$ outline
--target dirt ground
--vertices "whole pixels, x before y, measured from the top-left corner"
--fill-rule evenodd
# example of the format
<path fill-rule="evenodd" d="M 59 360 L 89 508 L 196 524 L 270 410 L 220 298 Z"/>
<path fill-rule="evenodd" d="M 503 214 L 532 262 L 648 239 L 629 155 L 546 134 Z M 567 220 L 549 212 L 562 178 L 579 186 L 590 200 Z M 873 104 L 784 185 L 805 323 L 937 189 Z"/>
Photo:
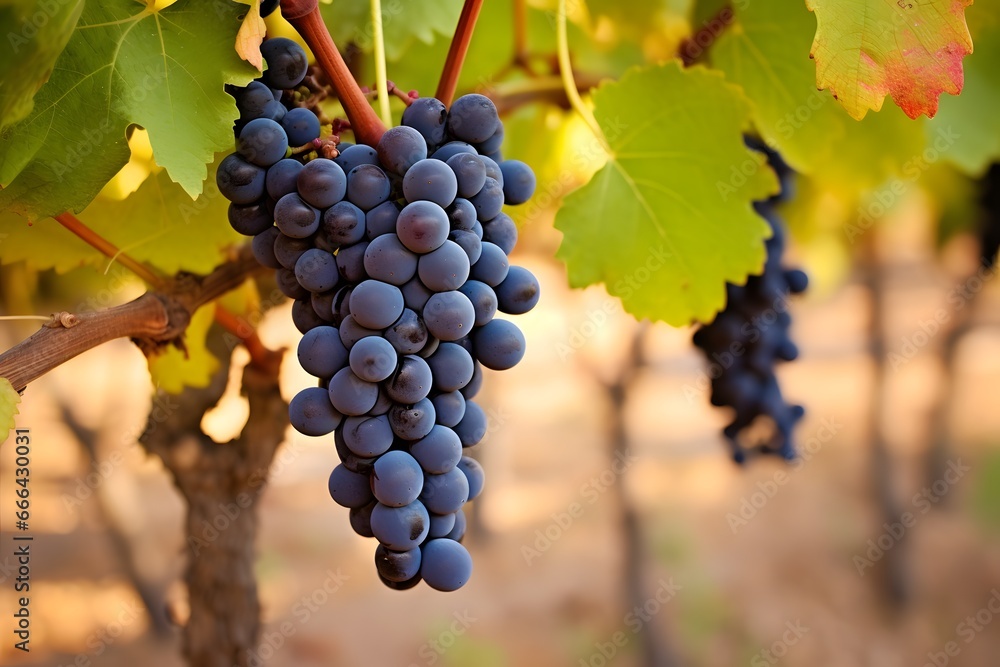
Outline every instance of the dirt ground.
<path fill-rule="evenodd" d="M 266 623 L 260 648 L 249 664 L 278 667 L 375 666 L 524 667 L 640 665 L 641 633 L 652 633 L 684 666 L 965 667 L 997 665 L 1000 642 L 1000 531 L 988 519 L 999 478 L 1000 289 L 990 283 L 977 298 L 978 326 L 958 347 L 954 386 L 944 384 L 938 351 L 946 335 L 915 336 L 961 279 L 933 266 L 918 246 L 894 249 L 888 276 L 886 338 L 890 352 L 914 342 L 914 354 L 887 372 L 882 416 L 892 463 L 888 491 L 914 519 L 903 531 L 883 527 L 872 469 L 871 408 L 879 402 L 867 342 L 867 293 L 857 284 L 813 292 L 800 301 L 793 316 L 803 357 L 781 369 L 785 395 L 809 410 L 796 435 L 804 458 L 794 466 L 759 460 L 742 470 L 729 461 L 718 431 L 728 417 L 708 404 L 701 359 L 690 346 L 690 331 L 652 326 L 645 347 L 648 363 L 631 388 L 625 412 L 636 460 L 613 470 L 605 443 L 610 406 L 599 379 L 614 376 L 635 326 L 601 288 L 570 292 L 561 269 L 549 259 L 552 240 L 543 231 L 519 260 L 539 275 L 545 293 L 538 309 L 519 320 L 529 340 L 529 354 L 515 370 L 489 376 L 483 402 L 492 419 L 488 441 L 479 448 L 488 476 L 487 490 L 470 517 L 475 574 L 465 589 L 445 596 L 423 586 L 401 594 L 378 584 L 372 560 L 374 542 L 356 536 L 326 490 L 326 477 L 337 461 L 332 441 L 288 434 L 263 498 L 257 567 Z M 140 352 L 124 341 L 87 353 L 31 386 L 17 422 L 33 432 L 32 652 L 12 651 L 12 579 L 0 584 L 3 665 L 133 667 L 181 666 L 177 628 L 157 638 L 108 525 L 132 547 L 134 570 L 181 623 L 186 613 L 180 574 L 186 550 L 180 528 L 184 509 L 161 465 L 134 445 L 150 406 L 148 378 Z M 642 574 L 647 597 L 641 614 L 623 599 L 618 489 L 639 512 L 647 557 Z M 926 473 L 927 451 L 940 395 L 948 396 L 949 476 L 935 488 Z M 245 419 L 246 404 L 232 391 L 203 424 L 220 441 L 232 436 Z M 87 455 L 60 419 L 61 403 L 97 432 L 100 473 L 88 479 Z M 13 452 L 9 442 L 0 453 L 0 514 L 5 532 L 11 529 Z M 295 345 L 290 319 L 283 308 L 267 316 L 261 335 L 269 345 Z M 282 374 L 287 398 L 310 381 L 289 358 Z M 907 599 L 894 605 L 886 563 L 892 560 Z M 3 533 L 1 563 L 11 556 L 11 533 Z M 583 509 L 567 522 L 573 502 Z"/>

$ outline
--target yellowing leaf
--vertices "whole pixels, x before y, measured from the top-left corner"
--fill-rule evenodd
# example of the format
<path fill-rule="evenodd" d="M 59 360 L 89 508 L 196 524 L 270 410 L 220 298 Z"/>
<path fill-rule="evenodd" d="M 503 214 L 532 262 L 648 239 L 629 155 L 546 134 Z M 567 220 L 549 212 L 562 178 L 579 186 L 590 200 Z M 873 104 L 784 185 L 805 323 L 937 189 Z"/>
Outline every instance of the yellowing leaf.
<path fill-rule="evenodd" d="M 21 402 L 21 397 L 6 378 L 0 378 L 0 446 L 7 438 L 10 430 L 15 428 L 15 423 L 14 416 L 18 414 L 17 405 Z"/>
<path fill-rule="evenodd" d="M 750 202 L 765 198 L 777 189 L 776 179 L 760 155 L 744 147 L 741 135 L 749 121 L 749 103 L 737 87 L 726 83 L 721 75 L 699 67 L 682 70 L 677 63 L 628 72 L 620 81 L 601 86 L 593 93 L 594 113 L 614 154 L 584 187 L 566 197 L 554 224 L 565 235 L 557 254 L 567 265 L 570 284 L 576 288 L 603 282 L 610 293 L 621 298 L 626 309 L 638 318 L 662 320 L 679 327 L 695 320 L 708 322 L 725 303 L 725 282 L 743 283 L 747 275 L 760 269 L 765 258 L 764 242 L 770 227 L 753 210 Z"/>
<path fill-rule="evenodd" d="M 207 349 L 206 342 L 207 333 L 214 320 L 215 304 L 211 303 L 201 307 L 194 314 L 184 337 L 187 353 L 172 346 L 162 353 L 150 358 L 149 365 L 153 385 L 169 393 L 179 393 L 186 387 L 203 388 L 209 385 L 213 376 L 220 366 L 218 359 Z"/>
<path fill-rule="evenodd" d="M 806 0 L 807 7 L 817 15 L 817 29 L 812 48 L 817 67 L 817 86 L 822 89 L 829 88 L 853 118 L 862 119 L 869 109 L 880 111 L 886 93 L 912 119 L 924 114 L 934 117 L 941 93 L 959 94 L 963 85 L 962 59 L 973 50 L 972 40 L 965 22 L 965 9 L 973 0 Z"/>
<path fill-rule="evenodd" d="M 263 60 L 260 47 L 265 35 L 266 29 L 265 21 L 260 14 L 260 0 L 251 0 L 247 13 L 244 18 L 236 37 L 236 49 L 241 58 L 253 65 L 259 70 L 263 72 Z"/>

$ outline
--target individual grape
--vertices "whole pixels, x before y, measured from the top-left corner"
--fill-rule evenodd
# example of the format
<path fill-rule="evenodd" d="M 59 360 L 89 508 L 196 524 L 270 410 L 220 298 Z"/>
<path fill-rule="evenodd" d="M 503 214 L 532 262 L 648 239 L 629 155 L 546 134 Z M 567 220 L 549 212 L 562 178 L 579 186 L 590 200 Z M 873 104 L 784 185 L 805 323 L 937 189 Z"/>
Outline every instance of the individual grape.
<path fill-rule="evenodd" d="M 419 278 L 415 277 L 401 287 L 406 307 L 411 309 L 418 313 L 422 312 L 427 301 L 433 293 L 423 285 Z"/>
<path fill-rule="evenodd" d="M 279 233 L 274 240 L 274 253 L 275 257 L 282 267 L 294 270 L 295 264 L 302 255 L 313 246 L 313 237 L 295 238 Z"/>
<path fill-rule="evenodd" d="M 437 417 L 436 417 L 438 424 L 452 428 L 456 426 L 464 417 L 466 406 L 466 402 L 465 398 L 459 390 L 451 392 L 439 394 L 432 399 Z"/>
<path fill-rule="evenodd" d="M 330 401 L 337 410 L 344 415 L 351 416 L 363 415 L 373 407 L 378 397 L 378 385 L 362 380 L 356 376 L 350 368 L 343 368 L 332 377 L 329 384 Z"/>
<path fill-rule="evenodd" d="M 399 318 L 384 333 L 385 339 L 400 355 L 415 354 L 423 348 L 428 338 L 428 333 L 425 325 L 415 311 L 409 308 L 405 308 Z"/>
<path fill-rule="evenodd" d="M 376 458 L 360 457 L 354 454 L 346 445 L 343 429 L 342 427 L 334 432 L 334 442 L 336 451 L 338 456 L 345 468 L 352 472 L 362 475 L 368 476 L 371 474 Z"/>
<path fill-rule="evenodd" d="M 491 220 L 483 223 L 483 235 L 482 240 L 493 243 L 502 249 L 506 255 L 510 255 L 516 244 L 518 237 L 518 231 L 516 225 L 510 217 L 502 212 Z"/>
<path fill-rule="evenodd" d="M 304 108 L 293 108 L 288 111 L 280 122 L 287 135 L 288 145 L 295 147 L 303 146 L 319 138 L 321 131 L 320 122 L 317 116 L 311 110 Z"/>
<path fill-rule="evenodd" d="M 405 405 L 413 405 L 425 398 L 429 393 L 432 386 L 432 377 L 430 369 L 425 360 L 417 356 L 407 355 L 401 358 L 399 368 L 384 385 L 386 392 L 393 401 Z"/>
<path fill-rule="evenodd" d="M 349 515 L 349 521 L 351 526 L 355 533 L 363 537 L 370 538 L 374 537 L 371 527 L 371 513 L 378 501 L 373 501 L 361 508 L 350 508 Z"/>
<path fill-rule="evenodd" d="M 422 312 L 423 318 L 429 333 L 442 341 L 455 341 L 467 335 L 471 332 L 475 322 L 475 310 L 467 296 L 457 291 L 438 292 L 429 298 Z"/>
<path fill-rule="evenodd" d="M 454 428 L 462 443 L 463 447 L 471 447 L 477 445 L 485 437 L 488 427 L 488 421 L 485 413 L 479 405 L 466 396 L 466 409 L 462 419 Z"/>
<path fill-rule="evenodd" d="M 484 376 L 481 364 L 477 361 L 476 361 L 472 380 L 470 382 L 467 386 L 460 390 L 465 399 L 468 400 L 473 398 L 477 395 L 481 388 L 484 380 Z"/>
<path fill-rule="evenodd" d="M 335 161 L 324 158 L 317 158 L 305 164 L 297 179 L 298 192 L 303 199 L 312 205 L 320 209 L 329 208 L 344 198 L 347 187 L 347 178 L 342 168 Z"/>
<path fill-rule="evenodd" d="M 494 288 L 503 282 L 509 271 L 509 263 L 506 255 L 501 248 L 490 242 L 483 242 L 480 259 L 471 267 L 470 278 L 484 283 Z"/>
<path fill-rule="evenodd" d="M 400 552 L 391 550 L 380 544 L 375 550 L 375 562 L 377 571 L 380 577 L 391 582 L 400 583 L 419 577 L 419 573 L 421 561 L 421 550 L 417 548 Z"/>
<path fill-rule="evenodd" d="M 274 98 L 269 88 L 259 81 L 252 81 L 244 88 L 227 86 L 227 91 L 234 97 L 237 108 L 240 113 L 241 118 L 249 120 L 260 117 L 268 103 L 273 102 Z"/>
<path fill-rule="evenodd" d="M 495 292 L 499 310 L 508 314 L 517 315 L 529 312 L 538 302 L 540 295 L 540 286 L 534 275 L 528 270 L 518 266 L 511 266 L 506 277 L 496 288 Z"/>
<path fill-rule="evenodd" d="M 279 290 L 287 297 L 291 299 L 306 299 L 311 297 L 311 293 L 299 284 L 295 275 L 294 271 L 283 268 L 275 269 L 275 281 Z"/>
<path fill-rule="evenodd" d="M 447 536 L 453 529 L 455 525 L 456 517 L 455 513 L 443 515 L 430 514 L 430 523 L 428 537 L 433 539 Z"/>
<path fill-rule="evenodd" d="M 466 584 L 472 576 L 472 559 L 466 548 L 455 540 L 439 538 L 430 540 L 423 546 L 420 567 L 420 577 L 433 589 L 444 592 L 449 592 L 457 590 Z"/>
<path fill-rule="evenodd" d="M 291 311 L 293 323 L 300 333 L 304 334 L 317 327 L 326 325 L 326 322 L 316 314 L 311 304 L 310 300 L 297 300 L 293 302 Z"/>
<path fill-rule="evenodd" d="M 492 287 L 476 280 L 468 280 L 459 290 L 468 297 L 473 305 L 475 313 L 475 326 L 483 326 L 493 319 L 498 309 L 498 298 Z"/>
<path fill-rule="evenodd" d="M 292 426 L 302 434 L 312 436 L 320 436 L 329 434 L 341 424 L 342 416 L 331 403 L 325 389 L 316 387 L 304 389 L 295 395 L 289 403 L 289 419 Z"/>
<path fill-rule="evenodd" d="M 263 197 L 265 190 L 265 170 L 258 166 L 247 161 L 238 153 L 233 153 L 222 160 L 217 171 L 216 178 L 217 185 L 222 195 L 232 203 L 244 205 L 252 204 Z"/>
<path fill-rule="evenodd" d="M 365 253 L 364 266 L 367 274 L 374 279 L 398 286 L 403 285 L 415 276 L 417 271 L 417 256 L 408 250 L 395 234 L 386 234 L 377 237 L 371 241 Z"/>
<path fill-rule="evenodd" d="M 346 247 L 341 247 L 338 251 L 336 257 L 338 268 L 342 279 L 349 283 L 355 284 L 366 279 L 367 275 L 364 269 L 364 256 L 368 246 L 367 241 L 362 241 Z"/>
<path fill-rule="evenodd" d="M 296 193 L 290 193 L 278 200 L 275 209 L 275 222 L 278 228 L 283 234 L 295 238 L 304 238 L 312 236 L 319 228 L 320 222 L 320 212 L 305 201 Z"/>
<path fill-rule="evenodd" d="M 427 158 L 427 145 L 422 135 L 415 129 L 405 126 L 399 126 L 388 129 L 379 140 L 376 150 L 380 164 L 387 170 L 399 175 L 403 176 L 412 165 Z"/>
<path fill-rule="evenodd" d="M 445 514 L 459 511 L 466 502 L 469 496 L 469 486 L 467 478 L 462 471 L 456 467 L 443 474 L 428 474 L 423 476 L 423 487 L 420 496 L 420 501 L 424 504 L 428 511 L 438 514 Z"/>
<path fill-rule="evenodd" d="M 363 211 L 353 204 L 347 201 L 339 201 L 325 210 L 322 215 L 317 241 L 317 245 L 331 251 L 357 243 L 365 237 L 365 215 Z"/>
<path fill-rule="evenodd" d="M 424 159 L 414 164 L 406 173 L 403 179 L 403 192 L 408 202 L 428 201 L 438 204 L 443 209 L 453 203 L 458 191 L 458 182 L 454 171 L 445 163 L 435 160 Z"/>
<path fill-rule="evenodd" d="M 408 551 L 418 547 L 426 538 L 429 530 L 430 516 L 425 506 L 418 500 L 403 507 L 390 507 L 380 503 L 373 508 L 371 519 L 371 528 L 377 540 L 383 545 L 395 551 Z"/>
<path fill-rule="evenodd" d="M 372 329 L 383 329 L 388 327 L 399 318 L 402 313 L 404 306 L 403 296 L 398 287 L 376 280 L 366 280 L 356 286 L 350 298 L 350 310 L 356 321 L 362 326 Z"/>
<path fill-rule="evenodd" d="M 397 358 L 396 352 L 392 345 L 385 339 L 377 336 L 370 336 L 360 340 L 351 348 L 349 358 L 352 371 L 361 379 L 370 382 L 380 382 L 390 376 L 395 369 Z"/>
<path fill-rule="evenodd" d="M 261 0 L 260 9 L 259 9 L 261 17 L 267 17 L 277 9 L 280 3 L 280 0 Z"/>
<path fill-rule="evenodd" d="M 480 191 L 485 184 L 486 176 L 485 166 L 478 156 L 468 153 L 459 153 L 448 159 L 447 164 L 453 172 L 456 178 L 458 196 L 464 198 L 472 197 Z"/>
<path fill-rule="evenodd" d="M 350 316 L 349 305 L 349 301 L 350 295 L 353 291 L 353 286 L 349 284 L 341 287 L 335 291 L 332 307 L 335 325 L 341 327 L 344 320 Z M 342 341 L 344 337 L 342 334 Z"/>
<path fill-rule="evenodd" d="M 258 118 L 251 121 L 241 130 L 237 144 L 237 151 L 249 162 L 262 167 L 269 167 L 285 157 L 288 147 L 288 138 L 282 126 L 273 120 L 262 118 Z"/>
<path fill-rule="evenodd" d="M 275 227 L 269 227 L 262 232 L 254 236 L 251 245 L 252 251 L 256 260 L 263 266 L 269 268 L 276 269 L 282 266 L 278 261 L 274 253 L 274 248 L 275 240 L 280 233 Z"/>
<path fill-rule="evenodd" d="M 348 364 L 349 357 L 348 352 L 342 342 L 337 328 L 330 326 L 320 326 L 310 330 L 300 339 L 297 349 L 297 356 L 301 367 L 308 373 L 316 377 L 329 378 Z"/>
<path fill-rule="evenodd" d="M 449 112 L 447 123 L 447 130 L 450 135 L 460 140 L 473 144 L 484 142 L 494 135 L 500 122 L 495 105 L 489 98 L 479 94 L 467 94 L 454 101 Z"/>
<path fill-rule="evenodd" d="M 341 150 L 339 156 L 333 160 L 342 168 L 345 173 L 348 173 L 358 166 L 363 164 L 378 165 L 378 157 L 374 148 L 361 144 L 356 145 L 351 145 Z M 343 142 L 337 147 L 344 146 Z"/>
<path fill-rule="evenodd" d="M 457 466 L 466 476 L 469 486 L 469 494 L 468 501 L 471 501 L 480 495 L 485 483 L 485 473 L 481 465 L 477 460 L 467 456 L 462 456 Z"/>
<path fill-rule="evenodd" d="M 462 230 L 453 230 L 449 235 L 449 240 L 460 246 L 465 252 L 471 265 L 478 261 L 482 251 L 482 242 L 473 232 Z"/>
<path fill-rule="evenodd" d="M 467 522 L 464 512 L 461 510 L 455 513 L 455 524 L 451 532 L 446 535 L 447 539 L 457 542 L 461 542 L 465 535 Z"/>
<path fill-rule="evenodd" d="M 789 291 L 793 294 L 798 294 L 804 292 L 808 287 L 809 279 L 807 274 L 803 271 L 795 269 L 796 270 L 786 270 L 784 275 L 787 282 Z"/>
<path fill-rule="evenodd" d="M 414 100 L 407 106 L 402 115 L 401 123 L 418 131 L 425 140 L 428 147 L 439 145 L 445 140 L 445 124 L 448 116 L 447 109 L 441 101 L 431 97 L 422 97 Z"/>
<path fill-rule="evenodd" d="M 375 405 L 368 413 L 369 415 L 378 416 L 387 415 L 394 404 L 385 389 L 381 384 L 379 387 L 379 396 Z"/>
<path fill-rule="evenodd" d="M 443 474 L 454 468 L 462 458 L 462 445 L 459 438 L 452 429 L 435 423 L 428 434 L 411 445 L 410 452 L 425 472 L 432 474 Z"/>
<path fill-rule="evenodd" d="M 313 248 L 303 253 L 297 261 L 294 270 L 296 278 L 301 285 L 312 292 L 324 292 L 332 289 L 337 285 L 339 278 L 339 273 L 334 256 L 323 250 Z"/>
<path fill-rule="evenodd" d="M 383 577 L 381 574 L 377 573 L 379 579 L 383 585 L 393 590 L 402 591 L 408 590 L 418 585 L 423 579 L 418 575 L 404 582 L 393 582 Z"/>
<path fill-rule="evenodd" d="M 360 457 L 368 458 L 380 456 L 389 450 L 393 443 L 394 436 L 389 423 L 389 419 L 386 415 L 372 416 L 365 415 L 346 418 L 342 427 L 345 444 L 350 451 Z"/>
<path fill-rule="evenodd" d="M 477 222 L 477 213 L 474 205 L 468 199 L 458 198 L 446 210 L 452 230 L 458 230 L 471 231 Z"/>
<path fill-rule="evenodd" d="M 282 121 L 287 112 L 286 107 L 277 100 L 273 100 L 266 104 L 259 118 L 264 118 L 279 123 Z"/>
<path fill-rule="evenodd" d="M 461 141 L 452 141 L 443 145 L 432 154 L 430 158 L 445 162 L 455 155 L 461 153 L 466 153 L 476 155 L 477 151 L 471 144 Z"/>
<path fill-rule="evenodd" d="M 440 247 L 420 257 L 418 263 L 418 275 L 422 283 L 429 289 L 436 292 L 443 292 L 457 289 L 468 280 L 471 267 L 469 257 L 463 248 L 454 242 L 446 240 Z"/>
<path fill-rule="evenodd" d="M 324 292 L 310 293 L 310 302 L 316 315 L 326 322 L 336 326 L 339 321 L 333 306 L 337 291 L 335 290 Z"/>
<path fill-rule="evenodd" d="M 367 475 L 359 474 L 351 471 L 341 464 L 335 467 L 328 480 L 328 489 L 331 496 L 336 503 L 346 508 L 361 508 L 371 503 L 374 499 L 369 480 Z"/>
<path fill-rule="evenodd" d="M 476 329 L 472 336 L 477 357 L 482 365 L 493 370 L 506 370 L 516 365 L 524 356 L 526 343 L 523 334 L 518 327 L 509 321 L 495 319 L 482 327 Z"/>
<path fill-rule="evenodd" d="M 440 344 L 440 340 L 430 335 L 427 342 L 418 354 L 421 358 L 426 359 L 433 355 L 436 351 Z"/>
<path fill-rule="evenodd" d="M 289 89 L 297 87 L 305 77 L 308 69 L 308 61 L 305 51 L 295 42 L 286 38 L 272 38 L 266 40 L 261 44 L 260 51 L 268 66 L 261 77 L 263 82 L 270 88 Z"/>
<path fill-rule="evenodd" d="M 374 465 L 372 480 L 372 490 L 376 499 L 383 505 L 390 507 L 403 507 L 415 501 L 423 489 L 424 474 L 419 464 L 409 453 L 397 450 L 388 452 L 378 458 Z"/>
<path fill-rule="evenodd" d="M 348 173 L 347 188 L 347 199 L 353 204 L 364 211 L 368 211 L 385 202 L 389 197 L 391 188 L 389 179 L 379 166 L 364 164 L 354 168 Z"/>
<path fill-rule="evenodd" d="M 503 172 L 498 163 L 487 155 L 480 155 L 479 158 L 483 164 L 487 177 L 496 180 L 502 188 L 504 185 L 504 177 Z"/>
<path fill-rule="evenodd" d="M 483 224 L 477 220 L 473 223 L 471 231 L 482 241 L 484 236 L 484 231 Z"/>
<path fill-rule="evenodd" d="M 492 136 L 488 139 L 476 145 L 476 150 L 483 155 L 497 154 L 502 144 L 505 134 L 504 127 L 501 122 Z"/>
<path fill-rule="evenodd" d="M 390 426 L 397 437 L 405 441 L 419 440 L 429 434 L 435 424 L 436 414 L 432 403 L 429 398 L 424 398 L 411 405 L 404 405 L 396 404 L 391 407 L 388 414 Z"/>
<path fill-rule="evenodd" d="M 516 160 L 506 160 L 499 165 L 503 176 L 503 191 L 505 203 L 509 205 L 518 205 L 527 202 L 534 193 L 536 185 L 536 178 L 531 168 L 523 162 Z"/>
<path fill-rule="evenodd" d="M 341 339 L 346 348 L 349 350 L 360 340 L 366 337 L 379 335 L 381 331 L 366 328 L 357 323 L 353 315 L 348 315 L 342 318 L 339 328 Z"/>
<path fill-rule="evenodd" d="M 267 192 L 270 197 L 277 200 L 286 195 L 295 192 L 297 187 L 296 183 L 297 178 L 303 167 L 301 163 L 294 159 L 286 158 L 278 161 L 267 170 L 266 185 Z"/>
<path fill-rule="evenodd" d="M 228 208 L 228 220 L 233 229 L 244 236 L 254 236 L 263 232 L 272 227 L 273 219 L 263 202 L 259 201 L 249 204 L 243 205 L 231 203 Z"/>
<path fill-rule="evenodd" d="M 503 192 L 501 186 L 497 180 L 488 177 L 484 186 L 477 194 L 469 199 L 475 208 L 477 213 L 477 219 L 480 221 L 487 221 L 493 219 L 501 212 L 504 203 Z"/>
<path fill-rule="evenodd" d="M 396 229 L 396 224 L 400 209 L 394 201 L 386 201 L 369 210 L 366 214 L 366 233 L 369 240 L 374 240 L 376 237 L 387 234 L 394 234 Z"/>
<path fill-rule="evenodd" d="M 396 231 L 400 241 L 407 249 L 419 254 L 430 252 L 438 248 L 447 240 L 450 229 L 449 220 L 443 208 L 432 202 L 420 201 L 410 203 L 404 207 L 397 218 Z"/>
<path fill-rule="evenodd" d="M 471 381 L 474 369 L 473 360 L 469 352 L 459 345 L 452 343 L 441 343 L 436 352 L 426 360 L 433 374 L 434 389 L 443 392 L 450 392 L 459 390 Z"/>

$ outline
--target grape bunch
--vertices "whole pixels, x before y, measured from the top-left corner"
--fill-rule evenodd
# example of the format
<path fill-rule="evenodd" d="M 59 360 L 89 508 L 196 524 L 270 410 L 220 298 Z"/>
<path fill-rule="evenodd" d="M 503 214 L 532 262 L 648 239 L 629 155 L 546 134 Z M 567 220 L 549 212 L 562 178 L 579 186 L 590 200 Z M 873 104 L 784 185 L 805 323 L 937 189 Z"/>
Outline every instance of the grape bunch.
<path fill-rule="evenodd" d="M 483 369 L 507 370 L 519 362 L 525 353 L 525 338 L 517 326 L 496 314 L 525 314 L 539 301 L 540 285 L 530 272 L 507 262 L 519 233 L 502 206 L 527 202 L 535 188 L 535 176 L 525 163 L 500 157 L 503 128 L 493 102 L 481 95 L 462 96 L 448 109 L 437 98 L 413 98 L 399 125 L 386 131 L 376 147 L 339 141 L 334 159 L 291 148 L 319 142 L 321 129 L 314 113 L 284 108 L 278 101 L 302 82 L 307 66 L 304 52 L 292 41 L 271 38 L 261 47 L 269 67 L 260 80 L 234 92 L 239 110 L 237 151 L 223 160 L 218 171 L 219 190 L 230 200 L 229 220 L 236 231 L 253 237 L 252 248 L 260 263 L 275 270 L 277 285 L 293 302 L 292 319 L 303 335 L 297 350 L 302 368 L 319 379 L 318 386 L 304 389 L 289 402 L 290 423 L 309 436 L 333 435 L 340 462 L 328 480 L 332 499 L 350 510 L 350 525 L 359 535 L 378 538 L 375 561 L 379 579 L 392 589 L 407 589 L 422 581 L 443 592 L 460 588 L 471 576 L 472 560 L 461 542 L 467 527 L 462 505 L 480 495 L 485 480 L 480 464 L 464 452 L 485 438 L 488 416 L 473 400 L 483 383 Z"/>
<path fill-rule="evenodd" d="M 794 426 L 804 413 L 802 406 L 787 404 L 782 396 L 775 372 L 776 362 L 794 360 L 799 354 L 789 335 L 791 320 L 786 296 L 803 292 L 808 287 L 808 276 L 800 270 L 783 270 L 781 263 L 785 242 L 783 224 L 775 209 L 776 205 L 790 196 L 793 172 L 777 154 L 757 142 L 747 141 L 750 146 L 765 153 L 781 182 L 781 191 L 770 199 L 754 203 L 755 210 L 768 221 L 773 234 L 766 242 L 767 259 L 762 274 L 749 277 L 745 285 L 727 284 L 727 304 L 712 323 L 697 330 L 693 337 L 694 344 L 703 351 L 711 366 L 711 401 L 713 405 L 732 407 L 736 417 L 724 430 L 735 460 L 742 464 L 746 459 L 748 448 L 741 444 L 741 435 L 761 416 L 770 417 L 775 430 L 768 441 L 750 449 L 759 453 L 776 454 L 789 460 L 795 457 L 792 435 Z"/>

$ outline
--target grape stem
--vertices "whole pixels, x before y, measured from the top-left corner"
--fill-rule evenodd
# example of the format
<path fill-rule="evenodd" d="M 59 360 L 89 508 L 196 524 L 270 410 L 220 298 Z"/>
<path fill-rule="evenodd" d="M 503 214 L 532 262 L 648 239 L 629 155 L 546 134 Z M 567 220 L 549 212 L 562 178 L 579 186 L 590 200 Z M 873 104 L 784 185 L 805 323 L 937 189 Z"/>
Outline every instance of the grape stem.
<path fill-rule="evenodd" d="M 345 109 L 357 141 L 375 147 L 387 129 L 368 102 L 338 50 L 320 14 L 317 0 L 281 0 L 281 13 L 302 37 L 315 55 L 317 61 L 326 74 Z"/>
<path fill-rule="evenodd" d="M 559 0 L 557 15 L 557 46 L 560 71 L 566 95 L 571 107 L 582 117 L 598 140 L 609 154 L 612 152 L 603 133 L 593 113 L 585 104 L 580 95 L 574 78 L 569 51 L 567 27 L 566 0 Z"/>
<path fill-rule="evenodd" d="M 381 0 L 370 0 L 373 29 L 373 46 L 375 62 L 376 84 L 380 113 L 382 121 L 386 126 L 391 126 L 392 120 L 388 92 L 385 49 L 383 30 L 381 6 Z"/>
<path fill-rule="evenodd" d="M 164 278 L 147 265 L 132 258 L 96 232 L 91 229 L 70 212 L 65 212 L 53 217 L 56 221 L 79 238 L 114 262 L 116 261 L 131 271 L 140 278 L 155 288 L 162 288 L 166 283 Z"/>
<path fill-rule="evenodd" d="M 466 0 L 463 7 L 448 53 L 436 93 L 436 98 L 449 107 L 453 101 L 460 74 L 483 2 L 483 0 Z"/>
<path fill-rule="evenodd" d="M 237 316 L 217 303 L 213 319 L 229 333 L 239 339 L 250 355 L 250 363 L 259 369 L 273 375 L 277 375 L 283 355 L 284 350 L 272 350 L 264 345 L 253 326 L 244 319 Z"/>

